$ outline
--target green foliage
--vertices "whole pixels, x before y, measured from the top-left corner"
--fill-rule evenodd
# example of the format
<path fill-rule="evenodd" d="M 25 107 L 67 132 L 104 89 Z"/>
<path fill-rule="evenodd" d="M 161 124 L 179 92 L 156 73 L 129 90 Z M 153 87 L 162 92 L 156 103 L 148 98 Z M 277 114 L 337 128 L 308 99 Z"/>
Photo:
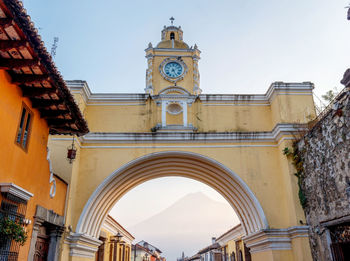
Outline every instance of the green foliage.
<path fill-rule="evenodd" d="M 282 150 L 283 154 L 287 156 L 291 156 L 292 160 L 293 160 L 293 164 L 297 171 L 294 175 L 298 178 L 298 184 L 299 190 L 298 194 L 300 203 L 303 208 L 305 208 L 307 203 L 307 199 L 303 191 L 302 186 L 303 181 L 305 176 L 304 175 L 303 159 L 302 158 L 299 151 L 298 150 L 297 145 L 295 142 L 293 145 L 293 151 L 287 147 L 286 147 Z"/>
<path fill-rule="evenodd" d="M 3 239 L 9 239 L 19 243 L 22 247 L 24 245 L 27 239 L 27 233 L 21 223 L 18 221 L 13 220 L 7 217 L 0 217 L 0 238 Z"/>
<path fill-rule="evenodd" d="M 282 151 L 284 155 L 289 156 L 292 154 L 291 149 L 290 151 L 289 147 L 285 147 Z"/>
<path fill-rule="evenodd" d="M 325 101 L 329 103 L 330 102 L 334 99 L 339 92 L 338 91 L 336 87 L 332 90 L 327 91 L 324 95 L 321 96 Z"/>
<path fill-rule="evenodd" d="M 303 208 L 305 208 L 306 207 L 307 199 L 302 189 L 302 183 L 304 179 L 304 175 L 303 172 L 299 172 L 295 173 L 295 177 L 296 175 L 298 179 L 298 184 L 299 190 L 298 194 L 300 203 Z"/>

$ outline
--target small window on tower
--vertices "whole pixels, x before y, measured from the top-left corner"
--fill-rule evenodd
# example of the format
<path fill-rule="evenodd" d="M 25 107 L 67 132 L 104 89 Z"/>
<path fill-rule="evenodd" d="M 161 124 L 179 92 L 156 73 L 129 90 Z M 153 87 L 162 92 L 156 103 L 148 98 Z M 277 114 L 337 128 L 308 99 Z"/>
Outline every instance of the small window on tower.
<path fill-rule="evenodd" d="M 175 35 L 172 31 L 172 33 L 170 33 L 170 40 L 171 40 L 175 39 Z"/>

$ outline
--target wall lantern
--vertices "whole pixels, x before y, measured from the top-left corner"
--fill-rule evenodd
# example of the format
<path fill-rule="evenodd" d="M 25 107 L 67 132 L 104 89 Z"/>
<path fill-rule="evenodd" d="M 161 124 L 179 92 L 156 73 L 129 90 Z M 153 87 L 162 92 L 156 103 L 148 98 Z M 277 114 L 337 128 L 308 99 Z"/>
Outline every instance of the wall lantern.
<path fill-rule="evenodd" d="M 117 234 L 117 235 L 114 236 L 115 239 L 118 244 L 120 242 L 122 237 L 123 237 L 120 233 L 119 231 Z"/>
<path fill-rule="evenodd" d="M 77 149 L 76 148 L 74 144 L 74 135 L 72 141 L 71 147 L 70 145 L 67 149 L 67 158 L 70 164 L 75 160 L 76 156 Z"/>

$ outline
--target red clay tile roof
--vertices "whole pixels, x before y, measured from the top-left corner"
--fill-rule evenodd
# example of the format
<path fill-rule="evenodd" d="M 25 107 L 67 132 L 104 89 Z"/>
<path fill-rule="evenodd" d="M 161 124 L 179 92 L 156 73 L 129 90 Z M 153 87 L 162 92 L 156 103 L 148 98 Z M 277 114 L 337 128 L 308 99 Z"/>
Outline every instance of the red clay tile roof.
<path fill-rule="evenodd" d="M 64 81 L 60 73 L 57 69 L 52 59 L 31 20 L 23 6 L 22 2 L 17 0 L 0 0 L 0 57 L 0 69 L 6 69 L 14 82 L 22 89 L 23 95 L 30 98 L 32 102 L 32 106 L 39 109 L 42 117 L 46 119 L 50 128 L 50 134 L 74 134 L 80 136 L 89 132 L 88 126 Z"/>

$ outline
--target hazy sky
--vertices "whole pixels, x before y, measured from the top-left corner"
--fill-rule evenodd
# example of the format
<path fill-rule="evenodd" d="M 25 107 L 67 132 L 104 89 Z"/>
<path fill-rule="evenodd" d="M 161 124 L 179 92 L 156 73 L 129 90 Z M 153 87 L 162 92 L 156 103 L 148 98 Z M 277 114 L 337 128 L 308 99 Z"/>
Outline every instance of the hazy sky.
<path fill-rule="evenodd" d="M 223 197 L 217 192 L 215 190 L 204 184 L 188 178 L 170 177 L 165 178 L 159 178 L 144 183 L 136 187 L 126 194 L 116 205 L 111 212 L 111 215 L 116 217 L 121 224 L 126 227 L 130 227 L 160 212 L 181 198 L 186 194 L 201 191 L 212 199 L 225 203 L 229 209 L 231 207 Z"/>
<path fill-rule="evenodd" d="M 174 261 L 179 257 L 183 251 L 190 256 L 195 254 L 201 249 L 211 244 L 211 238 L 221 235 L 236 225 L 239 221 L 234 211 L 224 198 L 217 192 L 204 184 L 187 178 L 173 177 L 167 177 L 152 180 L 139 185 L 128 193 L 116 204 L 111 213 L 135 238 L 135 243 L 144 240 L 159 247 L 168 261 Z M 207 196 L 202 195 L 197 191 L 200 191 Z"/>
<path fill-rule="evenodd" d="M 206 0 L 149 1 L 83 0 L 25 0 L 24 4 L 50 50 L 54 36 L 60 37 L 55 61 L 65 79 L 73 79 L 86 80 L 93 92 L 144 92 L 146 62 L 144 50 L 151 41 L 155 46 L 160 40 L 160 33 L 164 25 L 168 25 L 170 16 L 175 16 L 175 25 L 181 25 L 184 32 L 184 39 L 190 46 L 196 43 L 202 52 L 202 58 L 200 62 L 201 84 L 204 93 L 265 93 L 270 84 L 275 81 L 311 81 L 315 83 L 317 96 L 336 86 L 341 87 L 339 83 L 346 68 L 350 66 L 348 50 L 350 23 L 346 19 L 346 6 L 349 0 L 220 0 L 216 1 Z"/>

